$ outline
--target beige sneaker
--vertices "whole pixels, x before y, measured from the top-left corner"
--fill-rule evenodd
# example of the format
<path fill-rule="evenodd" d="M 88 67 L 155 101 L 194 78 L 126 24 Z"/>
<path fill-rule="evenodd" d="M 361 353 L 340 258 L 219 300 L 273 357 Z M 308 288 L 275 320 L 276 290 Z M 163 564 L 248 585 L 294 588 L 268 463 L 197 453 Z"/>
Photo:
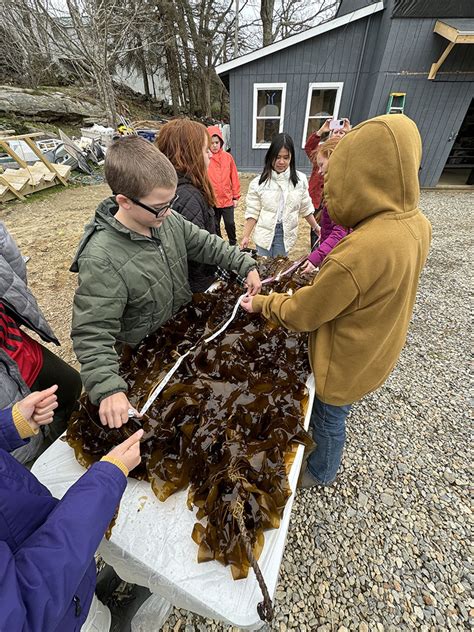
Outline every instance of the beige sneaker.
<path fill-rule="evenodd" d="M 338 479 L 339 472 L 334 480 L 330 482 L 325 484 L 321 483 L 314 478 L 307 468 L 306 462 L 304 462 L 302 467 L 298 481 L 297 488 L 304 488 L 317 487 L 324 488 L 333 487 Z"/>
<path fill-rule="evenodd" d="M 311 475 L 309 471 L 305 468 L 301 474 L 298 483 L 298 488 L 307 488 L 315 486 L 321 486 L 321 484 L 317 482 L 315 478 Z"/>

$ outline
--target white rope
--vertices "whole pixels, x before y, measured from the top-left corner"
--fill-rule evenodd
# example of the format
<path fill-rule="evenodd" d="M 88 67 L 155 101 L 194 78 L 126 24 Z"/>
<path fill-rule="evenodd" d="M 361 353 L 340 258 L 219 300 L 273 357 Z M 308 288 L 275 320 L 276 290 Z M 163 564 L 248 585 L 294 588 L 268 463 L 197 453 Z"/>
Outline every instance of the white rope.
<path fill-rule="evenodd" d="M 158 396 L 168 383 L 183 361 L 199 344 L 211 342 L 225 330 L 235 318 L 241 301 L 248 294 L 242 294 L 238 299 L 228 320 L 216 331 L 202 341 L 200 341 L 178 359 L 159 384 L 155 388 L 142 408 L 140 412 L 141 415 L 145 414 Z M 279 273 L 274 277 L 270 277 L 262 281 L 262 284 L 268 284 L 278 280 L 283 276 L 290 274 L 300 266 L 303 262 L 307 260 L 307 256 L 304 256 L 289 267 Z M 135 412 L 131 410 L 128 415 L 131 415 Z M 315 246 L 319 244 L 319 239 Z"/>
<path fill-rule="evenodd" d="M 201 342 L 201 340 L 183 355 L 179 357 L 177 361 L 155 388 L 142 408 L 140 412 L 141 416 L 146 413 L 152 404 L 168 383 L 183 361 Z M 243 294 L 238 299 L 229 318 L 218 330 L 202 341 L 204 343 L 208 343 L 214 339 L 224 331 L 225 331 L 230 324 L 235 319 L 241 300 L 247 294 Z"/>
<path fill-rule="evenodd" d="M 220 329 L 215 332 L 210 336 L 204 340 L 205 343 L 209 342 L 215 338 L 227 328 L 234 319 L 237 313 L 241 300 L 248 294 L 242 294 L 238 299 L 228 320 L 222 325 Z"/>

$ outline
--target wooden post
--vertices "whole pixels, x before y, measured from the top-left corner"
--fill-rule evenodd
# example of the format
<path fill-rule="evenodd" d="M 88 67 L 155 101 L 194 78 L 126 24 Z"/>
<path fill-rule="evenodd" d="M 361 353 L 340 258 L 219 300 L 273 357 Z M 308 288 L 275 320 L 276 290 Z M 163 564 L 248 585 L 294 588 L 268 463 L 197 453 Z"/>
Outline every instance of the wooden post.
<path fill-rule="evenodd" d="M 25 135 L 24 140 L 35 154 L 47 167 L 51 172 L 55 173 L 60 182 L 66 187 L 68 186 L 67 182 L 61 175 L 55 167 L 53 163 L 50 163 L 41 151 L 31 139 L 29 136 Z"/>
<path fill-rule="evenodd" d="M 27 163 L 22 159 L 13 151 L 5 140 L 0 138 L 0 145 L 11 158 L 17 162 L 20 166 L 21 167 L 27 169 L 28 167 Z"/>
<path fill-rule="evenodd" d="M 0 184 L 1 184 L 7 187 L 15 197 L 16 196 L 19 200 L 24 201 L 26 198 L 20 192 L 16 191 L 8 181 L 1 174 L 0 177 Z"/>
<path fill-rule="evenodd" d="M 454 46 L 456 42 L 450 42 L 438 61 L 432 64 L 428 77 L 429 80 L 434 80 L 439 69 L 443 63 Z"/>

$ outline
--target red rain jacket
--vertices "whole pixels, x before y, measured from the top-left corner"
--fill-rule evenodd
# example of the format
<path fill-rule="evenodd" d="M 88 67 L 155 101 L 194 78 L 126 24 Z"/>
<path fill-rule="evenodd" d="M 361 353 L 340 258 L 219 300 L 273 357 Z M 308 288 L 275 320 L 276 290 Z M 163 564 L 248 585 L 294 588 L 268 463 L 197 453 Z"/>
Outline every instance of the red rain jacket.
<path fill-rule="evenodd" d="M 208 174 L 213 187 L 216 199 L 216 208 L 224 208 L 232 206 L 240 197 L 240 184 L 237 169 L 233 158 L 231 154 L 223 151 L 222 147 L 216 154 L 212 154 L 208 170 Z M 217 126 L 212 126 L 207 128 L 210 136 L 217 135 L 223 142 L 222 132 Z"/>

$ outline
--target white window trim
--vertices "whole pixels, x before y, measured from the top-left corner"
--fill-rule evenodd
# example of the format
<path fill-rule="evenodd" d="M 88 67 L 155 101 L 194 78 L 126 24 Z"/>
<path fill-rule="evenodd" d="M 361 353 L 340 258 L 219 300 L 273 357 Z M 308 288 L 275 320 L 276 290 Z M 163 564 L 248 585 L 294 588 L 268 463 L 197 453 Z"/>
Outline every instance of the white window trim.
<path fill-rule="evenodd" d="M 258 91 L 264 89 L 275 89 L 282 90 L 282 96 L 280 117 L 279 133 L 283 132 L 286 98 L 286 91 L 287 83 L 254 83 L 253 86 L 254 90 L 253 97 L 252 137 L 252 149 L 264 149 L 269 148 L 271 143 L 257 143 L 257 113 Z M 260 121 L 266 118 L 273 119 L 278 117 L 258 117 Z"/>
<path fill-rule="evenodd" d="M 334 119 L 338 117 L 344 82 L 322 82 L 320 83 L 316 82 L 314 83 L 309 83 L 304 127 L 302 143 L 302 148 L 304 149 L 306 143 L 306 139 L 308 127 L 311 100 L 313 89 L 337 89 L 333 115 Z"/>

